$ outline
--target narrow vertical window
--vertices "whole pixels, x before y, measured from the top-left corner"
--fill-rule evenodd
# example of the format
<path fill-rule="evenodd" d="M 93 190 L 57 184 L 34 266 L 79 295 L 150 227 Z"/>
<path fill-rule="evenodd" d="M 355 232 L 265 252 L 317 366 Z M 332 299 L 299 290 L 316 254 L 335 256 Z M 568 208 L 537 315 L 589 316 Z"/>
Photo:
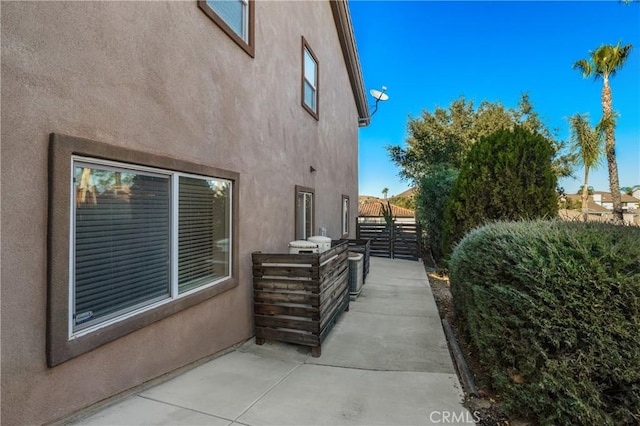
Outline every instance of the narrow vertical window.
<path fill-rule="evenodd" d="M 313 236 L 315 209 L 314 211 L 314 190 L 311 188 L 307 188 L 296 186 L 296 206 L 295 217 L 296 229 L 295 236 L 296 240 L 306 240 L 308 237 Z"/>
<path fill-rule="evenodd" d="M 319 118 L 319 107 L 318 103 L 319 97 L 319 68 L 317 58 L 304 38 L 303 37 L 302 42 L 302 105 L 317 121 Z"/>
<path fill-rule="evenodd" d="M 342 235 L 344 238 L 348 237 L 349 233 L 350 208 L 350 200 L 348 195 L 342 195 Z"/>
<path fill-rule="evenodd" d="M 254 0 L 198 0 L 198 5 L 202 11 L 222 29 L 237 44 L 251 56 L 254 57 L 255 52 L 254 47 L 254 25 L 255 7 Z"/>
<path fill-rule="evenodd" d="M 178 251 L 178 293 L 184 293 L 223 278 L 230 274 L 230 255 L 229 251 L 230 233 L 230 182 L 221 180 L 179 176 Z"/>

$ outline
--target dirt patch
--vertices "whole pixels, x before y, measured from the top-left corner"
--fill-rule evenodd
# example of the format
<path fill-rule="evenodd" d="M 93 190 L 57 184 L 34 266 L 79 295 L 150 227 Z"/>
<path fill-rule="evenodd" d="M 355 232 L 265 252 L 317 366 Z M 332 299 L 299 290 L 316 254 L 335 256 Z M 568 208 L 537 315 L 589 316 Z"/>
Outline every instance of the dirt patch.
<path fill-rule="evenodd" d="M 465 357 L 466 362 L 474 377 L 475 383 L 479 391 L 479 397 L 477 398 L 466 395 L 465 404 L 477 420 L 477 424 L 483 426 L 504 426 L 518 424 L 514 422 L 510 422 L 499 404 L 499 396 L 490 388 L 489 372 L 480 365 L 477 348 L 467 340 L 456 319 L 448 276 L 440 273 L 428 271 L 428 276 L 431 287 L 441 318 L 447 319 L 455 334 L 459 345 Z"/>

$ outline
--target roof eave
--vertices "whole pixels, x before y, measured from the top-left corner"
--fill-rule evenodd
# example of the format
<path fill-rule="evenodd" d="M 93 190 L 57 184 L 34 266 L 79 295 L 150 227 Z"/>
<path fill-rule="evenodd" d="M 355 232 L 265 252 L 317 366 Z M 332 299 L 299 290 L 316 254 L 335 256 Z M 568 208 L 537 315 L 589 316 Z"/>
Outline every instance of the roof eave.
<path fill-rule="evenodd" d="M 370 124 L 370 119 L 369 110 L 361 67 L 351 20 L 347 2 L 347 0 L 330 0 L 331 7 L 343 55 L 347 69 L 358 113 L 358 121 L 359 127 L 364 127 Z"/>

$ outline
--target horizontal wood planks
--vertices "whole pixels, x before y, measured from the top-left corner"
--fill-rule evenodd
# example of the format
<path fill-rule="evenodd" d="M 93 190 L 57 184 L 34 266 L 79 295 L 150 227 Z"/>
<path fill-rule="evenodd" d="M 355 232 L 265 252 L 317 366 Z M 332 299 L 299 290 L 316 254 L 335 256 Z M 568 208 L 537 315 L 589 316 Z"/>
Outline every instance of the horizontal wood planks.
<path fill-rule="evenodd" d="M 389 226 L 383 223 L 366 223 L 357 223 L 357 239 L 370 239 L 370 255 L 378 257 L 397 258 L 415 260 L 421 259 L 420 243 L 421 231 L 419 224 L 413 223 L 395 223 Z"/>
<path fill-rule="evenodd" d="M 341 312 L 348 308 L 349 298 L 349 286 L 348 241 L 338 241 L 333 244 L 332 248 L 321 254 L 267 254 L 256 252 L 252 254 L 254 294 L 254 314 L 256 341 L 259 345 L 266 340 L 276 340 L 316 347 L 311 354 L 319 357 L 321 344 Z"/>

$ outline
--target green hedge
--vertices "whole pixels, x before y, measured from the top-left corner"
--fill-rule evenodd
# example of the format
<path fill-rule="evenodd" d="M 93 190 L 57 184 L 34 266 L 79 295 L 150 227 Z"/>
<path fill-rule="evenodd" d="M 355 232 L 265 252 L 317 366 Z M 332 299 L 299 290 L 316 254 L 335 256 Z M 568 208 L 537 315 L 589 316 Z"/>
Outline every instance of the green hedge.
<path fill-rule="evenodd" d="M 446 258 L 450 255 L 456 243 L 461 240 L 469 230 L 497 220 L 519 220 L 557 217 L 558 209 L 558 201 L 556 193 L 556 178 L 552 165 L 554 151 L 548 139 L 521 126 L 516 126 L 512 129 L 502 129 L 482 138 L 472 146 L 451 189 L 448 204 L 445 211 L 442 248 Z"/>
<path fill-rule="evenodd" d="M 479 349 L 482 364 L 492 372 L 492 385 L 500 394 L 508 413 L 550 425 L 609 425 L 640 424 L 640 228 L 596 223 L 577 223 L 554 221 L 527 221 L 491 224 L 470 232 L 454 250 L 449 266 L 455 307 L 471 339 Z"/>

